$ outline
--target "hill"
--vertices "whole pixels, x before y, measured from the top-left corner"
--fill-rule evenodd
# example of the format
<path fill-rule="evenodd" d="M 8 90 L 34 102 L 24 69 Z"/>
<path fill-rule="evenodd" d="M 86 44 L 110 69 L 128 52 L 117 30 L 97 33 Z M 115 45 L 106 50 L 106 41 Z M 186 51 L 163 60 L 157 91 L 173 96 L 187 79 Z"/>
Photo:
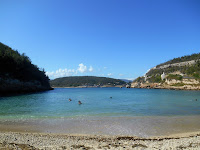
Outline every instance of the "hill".
<path fill-rule="evenodd" d="M 156 66 L 157 67 L 164 65 L 177 63 L 189 61 L 195 60 L 199 60 L 200 58 L 200 53 L 195 53 L 197 54 L 188 55 L 176 58 L 175 58 L 164 63 L 162 63 Z"/>
<path fill-rule="evenodd" d="M 25 53 L 21 54 L 20 53 L 7 46 L 2 43 L 0 43 L 0 95 L 6 94 L 21 93 L 31 92 L 47 90 L 51 89 L 49 82 L 49 78 L 46 76 L 44 70 L 40 70 L 36 65 L 32 64 L 30 58 L 24 54 Z"/>
<path fill-rule="evenodd" d="M 93 87 L 104 86 L 114 86 L 126 84 L 126 82 L 122 81 L 122 80 L 110 78 L 104 77 L 88 76 L 73 76 L 69 77 L 64 77 L 55 79 L 50 81 L 51 86 L 54 87 L 76 87 L 81 86 L 85 87 L 89 86 Z"/>
<path fill-rule="evenodd" d="M 196 54 L 194 54 L 176 58 L 160 64 L 150 69 L 143 77 L 139 77 L 135 80 L 133 82 L 132 87 L 152 87 L 165 88 L 186 89 L 200 89 L 200 53 Z"/>

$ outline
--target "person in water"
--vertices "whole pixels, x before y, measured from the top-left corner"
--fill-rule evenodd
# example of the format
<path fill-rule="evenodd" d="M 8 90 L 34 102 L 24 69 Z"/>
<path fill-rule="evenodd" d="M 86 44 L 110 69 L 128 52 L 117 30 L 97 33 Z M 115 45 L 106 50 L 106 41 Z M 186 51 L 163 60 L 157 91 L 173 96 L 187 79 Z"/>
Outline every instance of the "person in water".
<path fill-rule="evenodd" d="M 70 101 L 72 101 L 70 97 L 69 100 Z"/>
<path fill-rule="evenodd" d="M 78 101 L 79 105 L 83 103 L 80 101 Z"/>

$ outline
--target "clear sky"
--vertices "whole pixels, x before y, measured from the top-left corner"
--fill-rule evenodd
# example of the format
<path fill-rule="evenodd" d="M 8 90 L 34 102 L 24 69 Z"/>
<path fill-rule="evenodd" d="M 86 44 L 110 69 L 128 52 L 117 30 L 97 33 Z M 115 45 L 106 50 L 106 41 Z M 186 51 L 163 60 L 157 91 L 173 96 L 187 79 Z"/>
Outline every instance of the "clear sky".
<path fill-rule="evenodd" d="M 0 42 L 1 42 L 29 56 L 33 63 L 44 69 L 51 79 L 57 77 L 73 75 L 84 75 L 107 76 L 107 77 L 131 79 L 143 75 L 149 68 L 173 58 L 194 53 L 200 53 L 200 0 L 0 0 Z"/>

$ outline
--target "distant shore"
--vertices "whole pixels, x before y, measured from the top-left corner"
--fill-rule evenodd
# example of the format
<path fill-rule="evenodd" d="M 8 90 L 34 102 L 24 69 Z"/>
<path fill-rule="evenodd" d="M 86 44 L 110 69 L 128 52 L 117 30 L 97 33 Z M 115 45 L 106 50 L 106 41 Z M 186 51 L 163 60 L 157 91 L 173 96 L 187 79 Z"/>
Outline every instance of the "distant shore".
<path fill-rule="evenodd" d="M 171 86 L 155 86 L 147 85 L 149 86 L 135 87 L 130 87 L 130 88 L 145 89 L 161 89 L 176 90 L 184 90 L 191 91 L 189 90 L 195 91 L 199 91 L 200 89 L 200 87 L 187 87 Z M 84 86 L 78 86 L 76 87 L 72 86 L 70 87 L 51 87 L 54 88 L 108 88 L 112 87 L 121 88 L 128 88 L 124 86 L 102 86 L 98 87 L 94 86 L 86 86 L 88 87 Z"/>
<path fill-rule="evenodd" d="M 54 149 L 87 149 L 85 150 L 94 149 L 150 149 L 200 149 L 200 133 L 194 133 L 182 135 L 177 135 L 165 137 L 160 137 L 142 138 L 127 136 L 101 136 L 93 135 L 95 136 L 89 135 L 75 135 L 53 134 L 31 133 L 9 132 L 0 132 L 0 148 L 10 150 L 22 148 L 20 149 L 34 149 L 32 150 L 41 149 L 51 150 Z"/>
<path fill-rule="evenodd" d="M 112 87 L 125 88 L 127 87 L 120 85 L 117 86 L 77 86 L 63 87 L 51 87 L 54 88 L 99 88 Z"/>

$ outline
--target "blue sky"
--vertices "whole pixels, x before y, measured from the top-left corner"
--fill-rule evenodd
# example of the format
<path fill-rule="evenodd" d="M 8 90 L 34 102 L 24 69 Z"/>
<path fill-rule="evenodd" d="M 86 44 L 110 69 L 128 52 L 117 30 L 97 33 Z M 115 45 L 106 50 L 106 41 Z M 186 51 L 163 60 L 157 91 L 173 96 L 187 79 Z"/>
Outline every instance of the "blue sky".
<path fill-rule="evenodd" d="M 200 53 L 200 0 L 104 0 L 12 0 L 0 0 L 0 42 L 18 50 L 20 53 L 24 53 L 31 58 L 32 62 L 45 70 L 51 78 L 73 75 L 87 75 L 104 76 L 116 78 L 121 78 L 132 79 L 142 75 L 150 68 L 158 64 L 173 58 L 194 53 Z"/>

